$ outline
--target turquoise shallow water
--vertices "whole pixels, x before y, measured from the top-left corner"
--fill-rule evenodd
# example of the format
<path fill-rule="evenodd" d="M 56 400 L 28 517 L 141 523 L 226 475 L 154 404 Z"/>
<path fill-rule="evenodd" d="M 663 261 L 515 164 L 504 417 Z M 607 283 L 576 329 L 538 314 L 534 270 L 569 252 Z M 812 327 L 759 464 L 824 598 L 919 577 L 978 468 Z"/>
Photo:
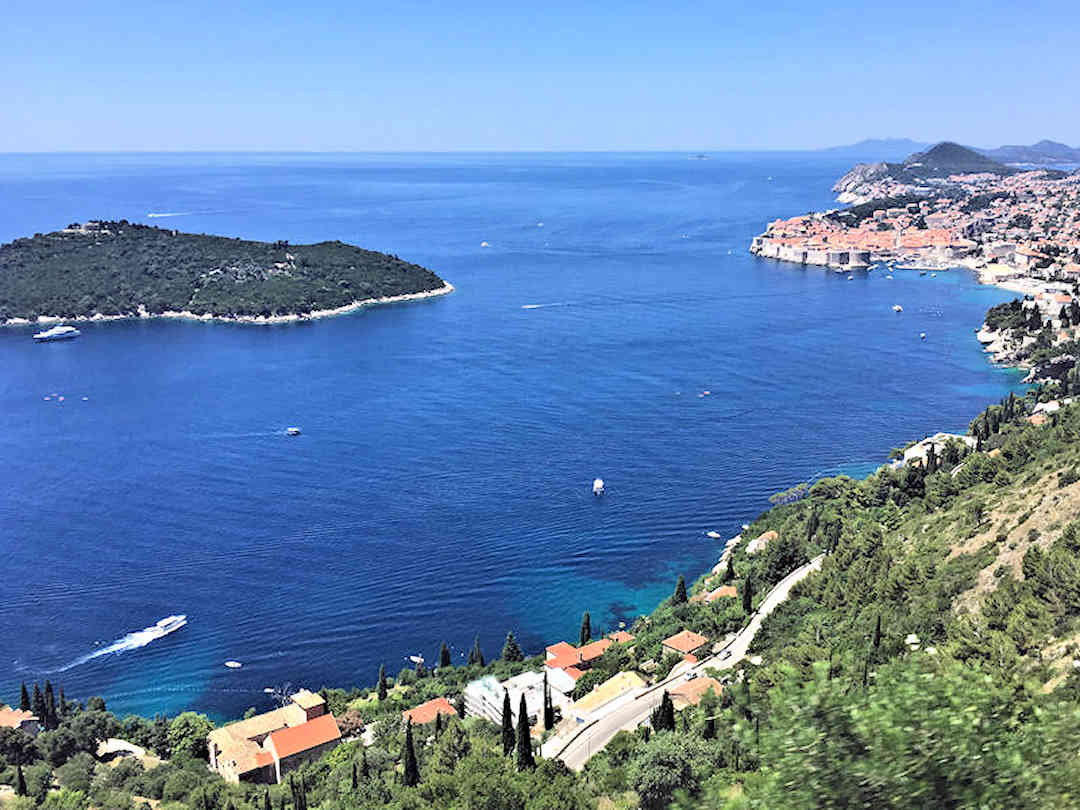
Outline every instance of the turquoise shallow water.
<path fill-rule="evenodd" d="M 262 327 L 159 321 L 87 325 L 78 341 L 34 346 L 28 328 L 0 330 L 0 448 L 6 461 L 0 493 L 0 624 L 9 630 L 0 679 L 10 698 L 22 679 L 53 677 L 72 695 L 102 693 L 116 710 L 149 713 L 193 707 L 222 717 L 262 703 L 264 686 L 371 684 L 381 661 L 396 671 L 413 652 L 433 656 L 443 639 L 463 653 L 477 633 L 490 656 L 511 627 L 529 651 L 575 633 L 583 609 L 608 627 L 654 607 L 682 572 L 692 578 L 715 560 L 720 548 L 704 532 L 734 533 L 779 490 L 817 475 L 868 473 L 896 445 L 941 429 L 962 429 L 977 411 L 1019 385 L 1017 373 L 989 367 L 972 333 L 986 309 L 1009 295 L 976 285 L 968 273 L 843 275 L 754 259 L 745 248 L 770 218 L 830 206 L 829 185 L 847 166 L 822 156 L 730 154 L 693 162 L 684 155 L 128 155 L 0 156 L 0 240 L 98 217 L 124 218 L 186 230 L 298 242 L 341 239 L 424 263 L 458 287 L 450 296 L 304 324 Z M 173 613 L 187 613 L 190 623 L 172 635 L 70 666 L 96 650 Z M 595 500 L 588 489 L 599 474 L 609 493 Z M 304 436 L 282 435 L 294 423 Z"/>

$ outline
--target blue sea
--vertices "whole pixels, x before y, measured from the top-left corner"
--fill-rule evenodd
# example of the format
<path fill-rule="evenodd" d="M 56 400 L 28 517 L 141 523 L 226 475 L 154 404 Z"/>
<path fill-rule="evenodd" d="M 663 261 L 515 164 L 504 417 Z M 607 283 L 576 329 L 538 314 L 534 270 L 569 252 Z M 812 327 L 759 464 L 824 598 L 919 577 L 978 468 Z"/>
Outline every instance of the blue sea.
<path fill-rule="evenodd" d="M 20 681 L 50 678 L 74 698 L 102 694 L 115 711 L 148 714 L 194 708 L 220 719 L 269 704 L 263 688 L 369 685 L 383 662 L 393 674 L 415 653 L 433 658 L 443 640 L 461 657 L 477 636 L 491 658 L 512 629 L 529 653 L 577 633 L 582 610 L 606 628 L 653 609 L 683 573 L 691 580 L 717 559 L 722 541 L 767 507 L 769 495 L 800 481 L 838 473 L 865 475 L 884 461 L 890 448 L 939 430 L 960 430 L 988 403 L 1020 387 L 1018 373 L 990 367 L 973 334 L 987 308 L 1011 296 L 976 284 L 968 272 L 844 274 L 756 259 L 746 252 L 751 238 L 773 218 L 834 206 L 829 188 L 847 162 L 819 154 L 714 154 L 710 160 L 653 154 L 302 155 L 276 154 L 0 155 L 0 242 L 94 218 L 125 219 L 189 231 L 298 243 L 339 239 L 425 264 L 457 287 L 451 295 L 306 323 L 262 327 L 157 320 L 87 324 L 78 340 L 36 346 L 29 327 L 0 329 L 0 476 L 0 625 L 3 629 L 0 699 L 15 700 Z M 187 614 L 188 625 L 160 638 L 141 630 L 172 614 Z M 602 499 L 589 491 L 597 475 L 608 484 Z"/>

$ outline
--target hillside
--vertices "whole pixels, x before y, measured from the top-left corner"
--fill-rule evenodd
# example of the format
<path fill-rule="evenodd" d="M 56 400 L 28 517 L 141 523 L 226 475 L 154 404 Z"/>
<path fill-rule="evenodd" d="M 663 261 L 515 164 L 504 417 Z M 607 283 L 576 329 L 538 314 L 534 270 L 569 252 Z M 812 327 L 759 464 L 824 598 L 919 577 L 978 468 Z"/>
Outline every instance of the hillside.
<path fill-rule="evenodd" d="M 946 177 L 951 174 L 960 174 L 986 172 L 1001 175 L 1013 172 L 1008 167 L 971 149 L 952 142 L 942 142 L 925 151 L 910 155 L 896 171 L 921 179 Z"/>
<path fill-rule="evenodd" d="M 1045 139 L 1029 146 L 1015 145 L 1007 145 L 992 149 L 977 150 L 984 156 L 1003 163 L 1012 163 L 1038 165 L 1080 164 L 1080 148 L 1069 147 L 1065 144 Z"/>
<path fill-rule="evenodd" d="M 348 306 L 364 300 L 436 291 L 446 283 L 427 269 L 386 254 L 365 250 L 336 241 L 307 245 L 290 245 L 286 242 L 270 243 L 185 233 L 121 221 L 93 222 L 0 245 L 0 323 L 13 318 L 34 320 L 38 316 L 80 317 L 121 316 L 182 312 L 226 318 L 301 315 Z"/>

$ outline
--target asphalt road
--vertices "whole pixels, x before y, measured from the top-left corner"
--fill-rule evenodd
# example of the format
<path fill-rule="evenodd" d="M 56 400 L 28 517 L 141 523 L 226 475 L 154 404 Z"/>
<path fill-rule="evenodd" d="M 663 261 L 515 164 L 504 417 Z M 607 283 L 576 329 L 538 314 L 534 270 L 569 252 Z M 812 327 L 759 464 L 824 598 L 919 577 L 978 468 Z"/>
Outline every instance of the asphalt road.
<path fill-rule="evenodd" d="M 769 592 L 750 621 L 725 648 L 718 653 L 701 661 L 689 670 L 683 669 L 659 683 L 637 691 L 615 701 L 604 709 L 604 714 L 581 730 L 570 740 L 555 738 L 544 745 L 543 756 L 560 758 L 570 769 L 579 770 L 621 730 L 632 730 L 647 720 L 661 701 L 664 689 L 683 680 L 690 670 L 702 676 L 707 668 L 722 669 L 733 667 L 745 658 L 748 649 L 766 617 L 782 602 L 786 600 L 792 588 L 812 572 L 820 568 L 825 555 L 820 555 L 788 575 Z"/>

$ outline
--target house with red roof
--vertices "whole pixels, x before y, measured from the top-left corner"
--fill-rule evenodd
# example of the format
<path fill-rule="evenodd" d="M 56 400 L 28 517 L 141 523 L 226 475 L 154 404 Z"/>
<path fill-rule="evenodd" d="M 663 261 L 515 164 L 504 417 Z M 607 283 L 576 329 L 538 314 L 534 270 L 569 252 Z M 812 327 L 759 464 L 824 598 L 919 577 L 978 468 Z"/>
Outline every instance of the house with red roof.
<path fill-rule="evenodd" d="M 661 642 L 664 653 L 673 653 L 693 662 L 697 661 L 700 655 L 705 654 L 709 639 L 695 632 L 685 629 Z"/>
<path fill-rule="evenodd" d="M 41 726 L 39 718 L 30 711 L 12 708 L 5 704 L 0 704 L 0 727 L 19 730 L 33 737 L 40 731 Z"/>
<path fill-rule="evenodd" d="M 627 643 L 634 641 L 634 636 L 623 629 L 610 635 L 579 647 L 575 647 L 565 641 L 561 641 L 546 648 L 546 666 L 549 671 L 549 682 L 552 687 L 564 693 L 572 692 L 577 681 L 603 654 L 612 644 Z"/>
<path fill-rule="evenodd" d="M 428 701 L 418 706 L 403 712 L 402 716 L 403 722 L 411 721 L 413 725 L 424 725 L 434 721 L 438 715 L 451 716 L 457 716 L 457 712 L 454 706 L 444 697 L 439 697 Z"/>
<path fill-rule="evenodd" d="M 284 774 L 336 747 L 341 742 L 341 732 L 333 715 L 326 710 L 325 702 L 321 696 L 303 689 L 293 695 L 285 706 L 214 730 L 208 735 L 209 767 L 221 775 L 226 781 L 271 784 L 279 784 Z"/>

